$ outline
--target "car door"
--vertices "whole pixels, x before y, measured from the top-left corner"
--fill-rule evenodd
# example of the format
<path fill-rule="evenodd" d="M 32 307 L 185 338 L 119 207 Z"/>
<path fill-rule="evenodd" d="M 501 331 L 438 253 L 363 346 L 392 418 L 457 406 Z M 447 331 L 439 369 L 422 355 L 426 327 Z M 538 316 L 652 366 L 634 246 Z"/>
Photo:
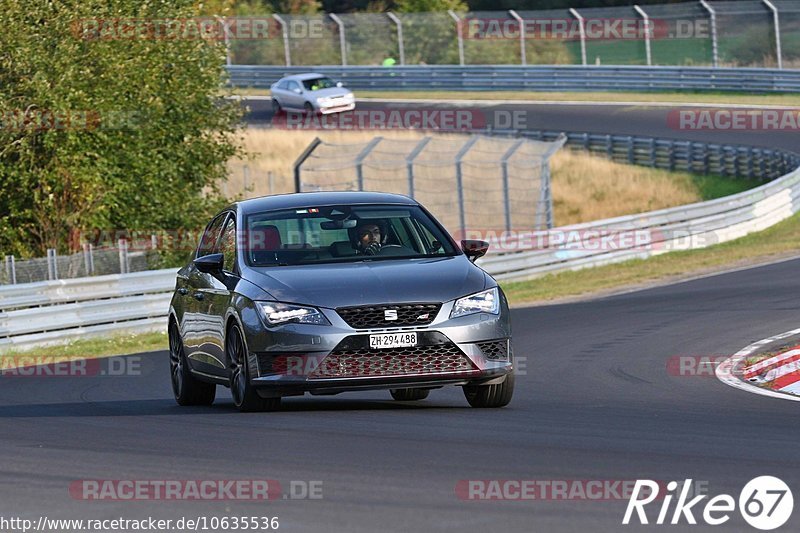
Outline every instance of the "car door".
<path fill-rule="evenodd" d="M 207 284 L 201 291 L 205 295 L 202 300 L 204 312 L 208 326 L 209 342 L 206 352 L 212 358 L 206 361 L 215 368 L 207 368 L 209 372 L 219 375 L 227 376 L 229 366 L 227 362 L 225 353 L 226 325 L 226 316 L 237 284 L 240 278 L 236 260 L 237 235 L 235 214 L 231 213 L 225 221 L 215 252 L 223 254 L 223 266 L 221 272 L 209 275 Z"/>
<path fill-rule="evenodd" d="M 304 109 L 304 104 L 305 102 L 302 91 L 302 88 L 299 82 L 294 80 L 289 80 L 288 84 L 287 99 L 291 108 L 296 109 Z"/>
<path fill-rule="evenodd" d="M 183 296 L 186 303 L 182 332 L 187 356 L 193 369 L 207 373 L 218 374 L 225 370 L 222 357 L 218 349 L 218 321 L 209 310 L 210 297 L 219 283 L 212 274 L 202 272 L 192 263 L 187 270 L 186 283 L 187 293 Z M 197 258 L 217 252 L 220 238 L 226 221 L 231 214 L 226 212 L 217 216 L 208 226 L 196 254 Z"/>
<path fill-rule="evenodd" d="M 288 106 L 288 80 L 280 80 L 271 91 L 272 95 L 278 102 L 284 108 Z"/>

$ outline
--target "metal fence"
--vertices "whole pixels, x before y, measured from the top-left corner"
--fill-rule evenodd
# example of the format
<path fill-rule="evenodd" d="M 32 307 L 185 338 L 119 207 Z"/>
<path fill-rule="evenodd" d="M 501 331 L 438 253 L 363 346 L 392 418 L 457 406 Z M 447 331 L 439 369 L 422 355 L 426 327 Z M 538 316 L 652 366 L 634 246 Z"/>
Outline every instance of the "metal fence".
<path fill-rule="evenodd" d="M 96 247 L 90 244 L 84 244 L 80 252 L 60 256 L 55 249 L 48 249 L 46 257 L 26 259 L 22 260 L 5 254 L 3 267 L 0 271 L 0 285 L 33 283 L 43 281 L 76 278 L 99 275 L 132 273 L 152 269 L 158 264 L 158 254 L 156 244 L 152 245 L 152 251 L 129 251 L 128 241 L 120 240 L 116 246 Z"/>
<path fill-rule="evenodd" d="M 516 65 L 687 65 L 780 67 L 800 63 L 800 3 L 796 0 L 743 0 L 731 1 L 702 0 L 675 4 L 533 11 L 502 11 L 407 13 L 371 13 L 288 15 L 265 15 L 273 30 L 263 39 L 230 39 L 228 64 L 251 65 L 380 65 L 385 62 L 403 65 L 473 65 L 477 64 Z"/>
<path fill-rule="evenodd" d="M 329 66 L 317 68 L 327 74 L 341 80 L 352 90 L 402 91 L 407 90 L 450 91 L 647 91 L 671 90 L 687 91 L 723 91 L 765 93 L 770 92 L 783 93 L 800 92 L 800 70 L 711 68 L 703 67 L 658 67 L 636 66 L 619 67 L 539 66 L 411 66 L 399 67 Z M 262 66 L 229 66 L 230 84 L 240 88 L 267 88 L 284 76 L 308 71 L 308 67 Z"/>
<path fill-rule="evenodd" d="M 465 136 L 429 136 L 407 140 L 376 137 L 367 142 L 347 144 L 331 144 L 316 138 L 295 163 L 296 190 L 300 192 L 322 190 L 348 190 L 392 192 L 405 194 L 418 200 L 434 213 L 451 233 L 465 235 L 470 227 L 494 227 L 505 230 L 552 227 L 553 223 L 549 160 L 567 139 L 561 134 L 548 141 L 483 135 Z"/>

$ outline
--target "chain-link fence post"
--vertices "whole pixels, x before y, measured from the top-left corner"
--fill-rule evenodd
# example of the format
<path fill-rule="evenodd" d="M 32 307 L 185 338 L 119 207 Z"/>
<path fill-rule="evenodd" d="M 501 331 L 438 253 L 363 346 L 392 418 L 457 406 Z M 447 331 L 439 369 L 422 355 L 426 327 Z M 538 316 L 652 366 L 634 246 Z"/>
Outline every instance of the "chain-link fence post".
<path fill-rule="evenodd" d="M 509 160 L 514 154 L 526 141 L 526 139 L 522 138 L 516 141 L 505 153 L 501 159 L 501 165 L 502 179 L 505 226 L 506 231 L 511 231 L 512 227 L 509 183 L 508 164 Z"/>
<path fill-rule="evenodd" d="M 402 21 L 393 13 L 390 11 L 386 13 L 388 17 L 396 26 L 399 54 L 400 64 L 401 66 L 405 65 L 405 48 L 404 43 Z"/>
<path fill-rule="evenodd" d="M 448 10 L 447 12 L 450 16 L 456 23 L 456 30 L 458 47 L 459 59 L 459 64 L 464 67 L 465 63 L 464 46 L 462 31 L 462 27 L 461 18 L 452 10 Z"/>
<path fill-rule="evenodd" d="M 363 161 L 374 148 L 383 138 L 379 136 L 372 139 L 358 155 L 355 160 L 357 179 L 357 186 L 359 191 L 364 191 Z"/>
<path fill-rule="evenodd" d="M 339 33 L 341 61 L 341 66 L 347 66 L 346 42 L 346 38 L 345 27 L 343 22 L 337 15 L 333 13 L 329 13 L 330 18 L 337 24 Z"/>
<path fill-rule="evenodd" d="M 766 6 L 772 11 L 775 34 L 777 63 L 779 69 L 783 69 L 782 56 L 782 46 L 780 30 L 779 12 L 776 6 L 769 0 L 762 0 Z"/>
<path fill-rule="evenodd" d="M 432 137 L 426 136 L 419 142 L 409 154 L 406 160 L 409 197 L 414 198 L 415 193 L 414 172 L 414 161 L 417 157 L 431 140 Z"/>
<path fill-rule="evenodd" d="M 718 40 L 716 12 L 710 4 L 705 0 L 700 0 L 701 6 L 709 13 L 712 44 L 712 63 L 715 68 L 719 66 Z"/>
<path fill-rule="evenodd" d="M 645 39 L 646 63 L 648 66 L 652 66 L 651 43 L 651 28 L 650 19 L 646 12 L 638 5 L 633 5 L 634 8 L 638 14 L 642 17 L 644 25 Z"/>
<path fill-rule="evenodd" d="M 58 279 L 57 253 L 56 249 L 47 249 L 47 262 L 48 276 L 48 280 L 54 280 Z"/>
<path fill-rule="evenodd" d="M 466 236 L 466 220 L 463 178 L 462 163 L 463 159 L 471 148 L 477 142 L 479 138 L 477 135 L 473 135 L 464 145 L 455 156 L 456 182 L 458 197 L 459 221 L 459 227 L 462 236 Z"/>
<path fill-rule="evenodd" d="M 129 273 L 128 249 L 128 245 L 126 239 L 118 239 L 118 246 L 120 269 L 120 273 L 125 274 Z"/>
<path fill-rule="evenodd" d="M 295 192 L 302 192 L 301 169 L 302 164 L 309 158 L 314 151 L 322 142 L 318 137 L 315 137 L 309 145 L 300 155 L 293 165 L 294 170 Z"/>
<path fill-rule="evenodd" d="M 562 132 L 553 142 L 550 148 L 542 155 L 540 171 L 541 176 L 540 199 L 540 204 L 543 209 L 537 209 L 537 229 L 542 229 L 542 222 L 544 222 L 544 229 L 552 229 L 554 226 L 554 219 L 551 183 L 550 160 L 555 153 L 564 146 L 568 139 Z"/>
<path fill-rule="evenodd" d="M 273 14 L 273 18 L 281 25 L 283 41 L 284 49 L 285 60 L 285 64 L 287 67 L 291 66 L 291 55 L 289 39 L 289 35 L 287 25 L 282 17 L 277 14 Z"/>
<path fill-rule="evenodd" d="M 5 264 L 6 268 L 7 278 L 10 284 L 16 284 L 16 272 L 15 257 L 12 255 L 5 255 Z"/>
<path fill-rule="evenodd" d="M 585 66 L 587 65 L 586 38 L 585 23 L 585 19 L 580 15 L 578 11 L 573 8 L 569 9 L 570 14 L 578 20 L 579 26 L 580 43 L 581 53 L 581 57 L 582 65 Z"/>
<path fill-rule="evenodd" d="M 508 13 L 519 23 L 520 27 L 520 43 L 521 65 L 525 66 L 527 64 L 526 51 L 526 31 L 524 21 L 517 13 L 515 10 L 508 10 Z"/>
<path fill-rule="evenodd" d="M 87 276 L 93 275 L 94 273 L 93 248 L 92 244 L 88 243 L 84 243 L 82 246 L 83 252 L 84 265 Z"/>

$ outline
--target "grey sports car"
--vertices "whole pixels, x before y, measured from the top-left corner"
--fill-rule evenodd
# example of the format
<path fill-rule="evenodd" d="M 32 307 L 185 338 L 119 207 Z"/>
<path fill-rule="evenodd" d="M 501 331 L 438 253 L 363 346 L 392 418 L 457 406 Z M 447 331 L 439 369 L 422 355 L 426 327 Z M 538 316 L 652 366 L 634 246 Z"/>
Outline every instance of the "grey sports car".
<path fill-rule="evenodd" d="M 488 250 L 487 242 L 464 240 L 458 245 L 441 226 L 418 202 L 401 195 L 360 192 L 328 192 L 279 195 L 242 201 L 228 206 L 208 223 L 193 260 L 179 271 L 168 321 L 171 379 L 176 401 L 181 405 L 212 404 L 218 384 L 230 387 L 235 405 L 244 412 L 277 409 L 283 396 L 389 389 L 394 400 L 409 401 L 426 399 L 430 390 L 447 385 L 461 386 L 470 405 L 477 407 L 503 407 L 511 400 L 514 384 L 509 313 L 506 297 L 493 278 L 473 263 Z"/>

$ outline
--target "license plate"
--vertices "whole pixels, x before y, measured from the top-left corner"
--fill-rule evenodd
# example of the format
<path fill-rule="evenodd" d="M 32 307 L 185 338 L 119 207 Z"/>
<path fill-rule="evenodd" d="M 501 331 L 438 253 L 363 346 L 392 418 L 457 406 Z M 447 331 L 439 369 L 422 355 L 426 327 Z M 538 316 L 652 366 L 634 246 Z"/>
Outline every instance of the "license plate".
<path fill-rule="evenodd" d="M 381 349 L 403 347 L 412 347 L 417 345 L 417 332 L 410 332 L 408 333 L 374 334 L 369 336 L 370 347 L 374 349 Z"/>

